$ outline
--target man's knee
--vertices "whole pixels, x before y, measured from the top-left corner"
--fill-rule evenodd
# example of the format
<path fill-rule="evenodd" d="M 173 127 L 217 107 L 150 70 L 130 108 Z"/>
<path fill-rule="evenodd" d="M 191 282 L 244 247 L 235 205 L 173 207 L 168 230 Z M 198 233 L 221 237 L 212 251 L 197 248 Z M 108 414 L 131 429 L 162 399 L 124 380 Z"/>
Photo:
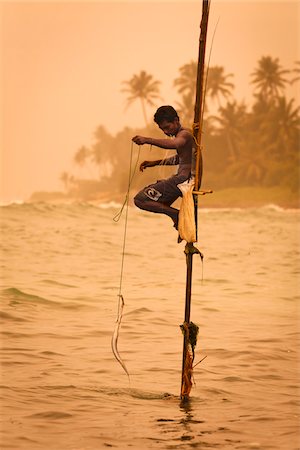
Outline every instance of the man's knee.
<path fill-rule="evenodd" d="M 138 193 L 134 198 L 134 203 L 138 208 L 143 209 L 143 207 L 145 200 L 144 196 L 141 195 L 141 193 Z"/>

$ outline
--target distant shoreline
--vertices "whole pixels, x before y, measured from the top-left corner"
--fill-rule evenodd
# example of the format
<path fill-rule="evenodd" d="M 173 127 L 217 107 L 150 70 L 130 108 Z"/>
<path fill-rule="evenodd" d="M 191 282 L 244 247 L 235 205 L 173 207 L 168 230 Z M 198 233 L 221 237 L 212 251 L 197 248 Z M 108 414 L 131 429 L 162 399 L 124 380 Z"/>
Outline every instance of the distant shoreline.
<path fill-rule="evenodd" d="M 216 190 L 211 194 L 199 196 L 199 208 L 243 208 L 264 207 L 262 206 L 273 204 L 286 209 L 296 209 L 300 208 L 300 192 L 293 192 L 286 188 L 276 187 L 269 188 L 255 187 L 239 187 Z M 77 202 L 108 203 L 113 202 L 122 204 L 125 198 L 125 194 L 105 192 L 89 198 L 75 197 L 70 196 L 62 192 L 54 192 L 40 191 L 32 194 L 28 201 L 29 203 L 46 202 L 52 203 Z"/>
<path fill-rule="evenodd" d="M 213 194 L 209 194 L 199 198 L 199 205 L 210 208 L 231 207 L 245 208 L 258 207 L 273 204 L 286 209 L 295 208 L 300 208 L 300 193 L 292 192 L 288 189 L 284 188 L 271 188 L 242 187 L 238 188 L 231 188 L 213 191 Z"/>

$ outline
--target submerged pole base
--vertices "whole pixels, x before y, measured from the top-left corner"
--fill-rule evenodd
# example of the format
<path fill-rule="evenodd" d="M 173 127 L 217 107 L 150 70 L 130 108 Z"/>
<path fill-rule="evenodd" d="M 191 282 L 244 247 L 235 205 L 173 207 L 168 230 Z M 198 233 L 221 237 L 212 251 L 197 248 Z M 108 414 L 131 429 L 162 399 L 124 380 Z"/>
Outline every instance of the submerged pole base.
<path fill-rule="evenodd" d="M 197 342 L 197 338 L 199 330 L 199 326 L 192 322 L 184 322 L 180 327 L 182 331 L 184 336 L 183 357 L 182 373 L 181 394 L 181 400 L 188 400 L 189 396 L 192 386 L 194 353 Z"/>
<path fill-rule="evenodd" d="M 194 345 L 191 345 L 191 335 L 193 334 L 192 329 L 194 326 L 190 320 L 191 298 L 192 281 L 192 277 L 193 255 L 198 253 L 203 260 L 203 254 L 191 243 L 187 243 L 184 252 L 186 256 L 187 271 L 186 282 L 185 314 L 184 322 L 181 328 L 183 332 L 184 336 L 183 348 L 182 365 L 181 393 L 180 395 L 182 400 L 188 400 L 192 385 L 193 361 L 193 351 Z"/>
<path fill-rule="evenodd" d="M 182 373 L 181 392 L 180 399 L 186 401 L 189 399 L 189 395 L 192 387 L 192 376 L 193 368 L 192 366 L 193 362 L 192 357 L 189 350 L 189 325 L 185 322 L 182 326 L 184 337 L 183 359 L 182 366 Z"/>

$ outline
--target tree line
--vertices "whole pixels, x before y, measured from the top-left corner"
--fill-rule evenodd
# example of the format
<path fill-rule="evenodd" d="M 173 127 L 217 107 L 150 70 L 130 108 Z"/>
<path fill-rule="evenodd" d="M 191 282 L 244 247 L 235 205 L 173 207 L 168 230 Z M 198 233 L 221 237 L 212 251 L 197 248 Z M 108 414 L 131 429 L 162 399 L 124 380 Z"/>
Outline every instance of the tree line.
<path fill-rule="evenodd" d="M 289 70 L 282 67 L 278 58 L 263 56 L 250 76 L 253 96 L 252 106 L 234 99 L 234 89 L 233 74 L 226 74 L 224 68 L 216 65 L 206 70 L 205 89 L 205 102 L 203 128 L 203 148 L 204 170 L 202 186 L 215 189 L 245 186 L 259 186 L 264 187 L 281 186 L 295 192 L 299 189 L 300 137 L 300 107 L 295 105 L 295 98 L 288 99 L 286 91 L 288 85 L 300 82 L 300 61 L 295 62 L 295 67 Z M 61 175 L 67 194 L 74 197 L 86 199 L 100 198 L 102 193 L 113 199 L 126 192 L 128 183 L 129 144 L 133 135 L 138 134 L 160 137 L 161 133 L 153 123 L 148 121 L 147 108 L 152 110 L 163 103 L 160 94 L 161 82 L 143 70 L 122 83 L 122 90 L 127 96 L 127 107 L 139 100 L 146 127 L 135 129 L 127 127 L 113 136 L 100 124 L 94 133 L 94 142 L 89 146 L 81 146 L 74 155 L 74 161 L 78 166 L 90 171 L 90 175 L 77 177 L 66 172 Z M 193 123 L 197 68 L 196 61 L 191 61 L 179 68 L 179 76 L 172 82 L 180 100 L 173 105 L 177 110 L 184 126 L 191 128 Z M 146 184 L 169 175 L 171 168 L 152 168 L 133 179 L 133 188 L 138 189 Z M 161 157 L 163 150 L 154 148 L 141 148 L 141 159 L 156 159 Z"/>

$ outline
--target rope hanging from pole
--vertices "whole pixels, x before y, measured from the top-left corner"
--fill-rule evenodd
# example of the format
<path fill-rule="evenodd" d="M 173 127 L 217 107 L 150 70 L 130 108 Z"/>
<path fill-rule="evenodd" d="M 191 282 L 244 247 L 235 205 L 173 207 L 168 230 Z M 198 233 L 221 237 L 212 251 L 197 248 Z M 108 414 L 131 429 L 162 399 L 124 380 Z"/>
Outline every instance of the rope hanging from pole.
<path fill-rule="evenodd" d="M 139 158 L 140 152 L 140 145 L 135 165 L 132 172 L 133 146 L 133 142 L 131 146 L 129 169 L 128 183 L 126 196 L 122 206 L 119 212 L 114 216 L 113 221 L 118 222 L 122 215 L 124 209 L 126 206 L 125 213 L 125 221 L 123 239 L 120 278 L 118 297 L 118 305 L 116 323 L 114 331 L 112 337 L 111 341 L 111 345 L 112 351 L 116 359 L 119 363 L 127 375 L 130 381 L 129 373 L 124 362 L 121 357 L 119 353 L 117 343 L 118 345 L 119 330 L 120 330 L 123 313 L 123 311 L 125 304 L 124 298 L 122 293 L 122 289 L 124 266 L 125 252 L 127 232 L 129 202 L 130 190 L 131 186 L 136 170 Z"/>

